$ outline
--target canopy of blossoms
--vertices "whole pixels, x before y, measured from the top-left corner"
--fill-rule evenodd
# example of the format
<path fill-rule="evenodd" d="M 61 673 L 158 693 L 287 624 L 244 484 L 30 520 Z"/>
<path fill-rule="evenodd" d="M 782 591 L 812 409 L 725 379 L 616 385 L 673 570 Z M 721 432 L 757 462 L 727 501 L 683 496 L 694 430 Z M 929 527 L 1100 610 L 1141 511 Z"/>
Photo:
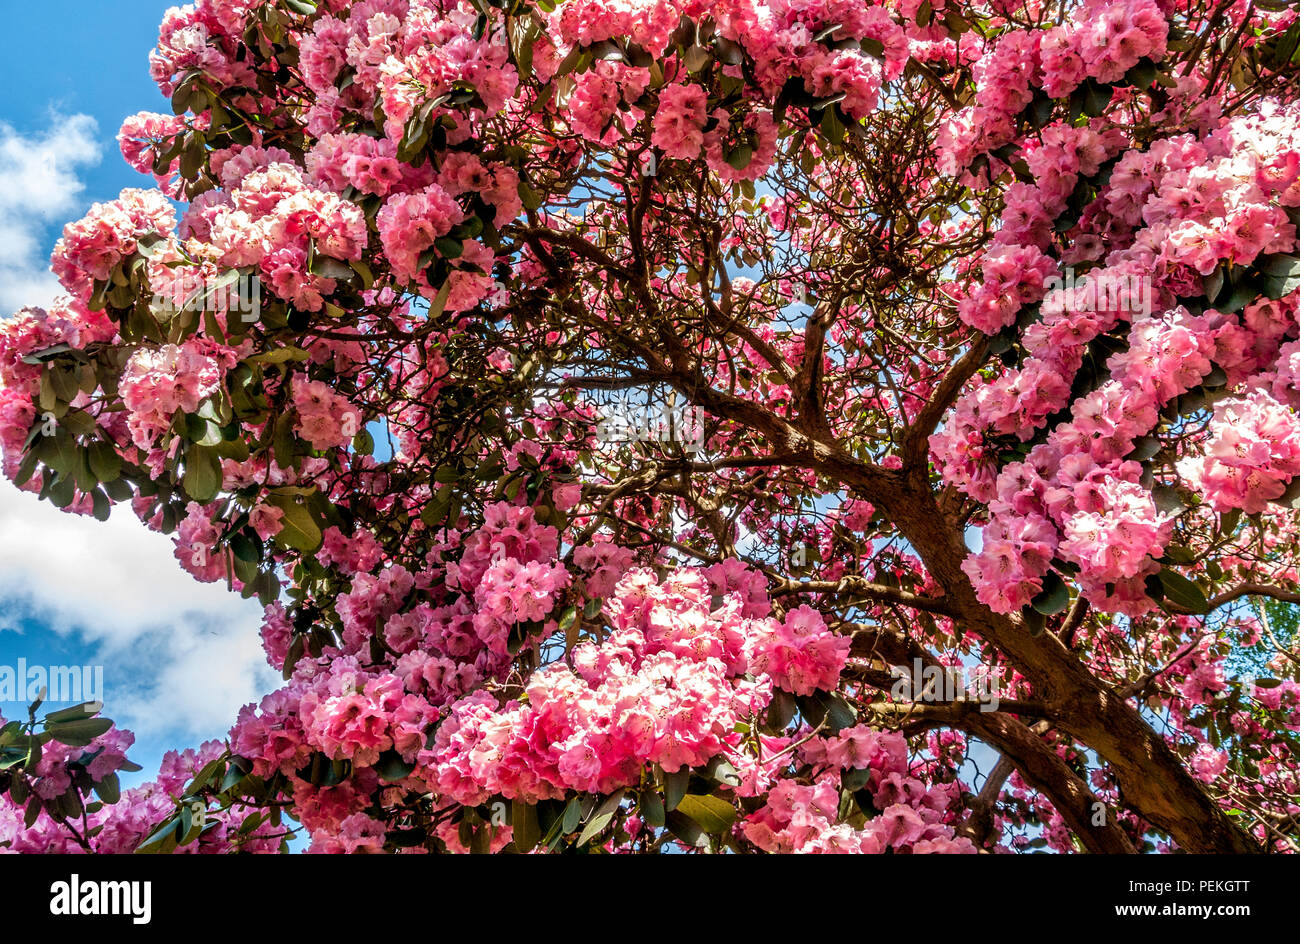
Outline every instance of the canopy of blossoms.
<path fill-rule="evenodd" d="M 262 641 L 285 686 L 239 712 L 226 740 L 167 756 L 156 782 L 120 791 L 131 736 L 86 707 L 0 727 L 0 847 L 13 851 L 276 852 L 301 831 L 315 852 L 734 852 L 1295 851 L 1300 840 L 1300 658 L 1295 635 L 1300 499 L 1300 21 L 1282 0 L 357 0 L 200 0 L 166 13 L 149 67 L 172 112 L 128 117 L 118 134 L 123 157 L 157 186 L 126 191 L 65 228 L 51 260 L 66 296 L 0 322 L 0 439 L 5 477 L 73 515 L 131 514 L 172 539 L 181 568 L 265 605 Z M 899 682 L 915 674 L 995 680 L 996 698 Z"/>

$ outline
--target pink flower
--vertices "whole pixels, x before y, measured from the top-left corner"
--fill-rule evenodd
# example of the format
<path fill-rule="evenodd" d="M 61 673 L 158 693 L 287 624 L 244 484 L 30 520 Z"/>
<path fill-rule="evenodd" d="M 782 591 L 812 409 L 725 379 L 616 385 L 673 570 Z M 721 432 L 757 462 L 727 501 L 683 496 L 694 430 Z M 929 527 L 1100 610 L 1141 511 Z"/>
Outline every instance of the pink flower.
<path fill-rule="evenodd" d="M 296 429 L 300 436 L 318 450 L 328 450 L 347 446 L 361 429 L 361 413 L 343 397 L 337 394 L 324 382 L 296 378 L 293 385 L 293 403 L 298 415 Z"/>
<path fill-rule="evenodd" d="M 654 145 L 664 151 L 668 158 L 691 160 L 699 157 L 703 143 L 703 129 L 707 116 L 707 97 L 703 88 L 695 85 L 672 85 L 660 90 L 659 107 L 654 116 L 654 129 L 651 139 Z"/>

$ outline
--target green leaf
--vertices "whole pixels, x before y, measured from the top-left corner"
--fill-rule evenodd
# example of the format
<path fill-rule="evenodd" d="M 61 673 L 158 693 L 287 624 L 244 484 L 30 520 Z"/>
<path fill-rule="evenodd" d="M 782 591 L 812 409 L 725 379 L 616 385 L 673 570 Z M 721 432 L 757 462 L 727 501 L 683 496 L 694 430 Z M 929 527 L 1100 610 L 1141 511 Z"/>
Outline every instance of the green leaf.
<path fill-rule="evenodd" d="M 1192 581 L 1175 571 L 1163 568 L 1157 575 L 1167 602 L 1192 613 L 1203 614 L 1209 612 L 1210 606 L 1201 589 Z"/>
<path fill-rule="evenodd" d="M 561 831 L 562 834 L 569 834 L 575 831 L 580 823 L 581 811 L 581 805 L 579 799 L 576 797 L 569 801 L 563 812 Z"/>
<path fill-rule="evenodd" d="M 1069 604 L 1070 597 L 1068 588 L 1062 579 L 1054 571 L 1049 571 L 1043 579 L 1043 589 L 1031 602 L 1032 608 L 1045 616 L 1053 615 L 1062 612 Z"/>
<path fill-rule="evenodd" d="M 434 298 L 430 303 L 428 317 L 431 319 L 439 318 L 444 312 L 451 288 L 451 280 L 447 279 L 440 287 Z"/>
<path fill-rule="evenodd" d="M 679 811 L 669 811 L 666 816 L 666 824 L 669 831 L 688 846 L 698 846 L 703 836 L 703 832 L 699 824 L 689 817 Z"/>
<path fill-rule="evenodd" d="M 779 731 L 785 729 L 793 718 L 797 708 L 794 696 L 782 690 L 776 690 L 768 708 L 765 721 L 769 728 Z"/>
<path fill-rule="evenodd" d="M 464 245 L 462 241 L 454 238 L 444 236 L 434 240 L 434 247 L 440 255 L 447 259 L 458 259 L 463 253 L 464 249 Z"/>
<path fill-rule="evenodd" d="M 527 210 L 535 210 L 541 207 L 544 201 L 543 196 L 526 183 L 521 181 L 518 186 L 518 193 L 523 207 Z"/>
<path fill-rule="evenodd" d="M 88 746 L 94 738 L 102 735 L 112 728 L 112 721 L 104 718 L 90 718 L 80 720 L 50 723 L 46 722 L 45 729 L 53 739 L 69 746 Z"/>
<path fill-rule="evenodd" d="M 187 414 L 185 418 L 186 438 L 193 442 L 206 447 L 216 446 L 223 441 L 222 431 L 220 425 L 208 419 L 203 418 L 195 414 Z"/>
<path fill-rule="evenodd" d="M 242 531 L 232 535 L 229 541 L 230 548 L 237 559 L 252 564 L 260 563 L 262 558 L 261 545 L 246 533 Z"/>
<path fill-rule="evenodd" d="M 1220 292 L 1220 301 L 1213 306 L 1217 310 L 1226 313 L 1235 313 L 1241 311 L 1248 305 L 1254 302 L 1259 295 L 1266 290 L 1266 277 L 1248 273 L 1230 276 L 1231 289 L 1225 294 Z"/>
<path fill-rule="evenodd" d="M 223 477 L 219 455 L 211 448 L 196 444 L 192 444 L 185 449 L 185 473 L 183 479 L 183 486 L 188 496 L 199 503 L 209 502 L 217 496 L 222 486 Z"/>
<path fill-rule="evenodd" d="M 140 843 L 135 850 L 136 854 L 160 853 L 169 851 L 177 845 L 179 821 L 174 814 Z"/>
<path fill-rule="evenodd" d="M 1225 270 L 1221 267 L 1203 278 L 1203 289 L 1207 303 L 1212 306 L 1219 297 L 1225 284 Z"/>
<path fill-rule="evenodd" d="M 439 527 L 446 519 L 450 513 L 453 495 L 450 488 L 438 489 L 421 512 L 420 519 L 425 525 L 431 528 Z"/>
<path fill-rule="evenodd" d="M 1270 40 L 1265 47 L 1265 63 L 1274 70 L 1281 70 L 1300 57 L 1300 21 L 1295 21 L 1286 32 Z M 1273 9 L 1269 5 L 1264 5 L 1266 9 Z"/>
<path fill-rule="evenodd" d="M 313 258 L 309 269 L 312 273 L 325 278 L 345 281 L 351 279 L 355 273 L 351 265 L 345 262 L 317 253 Z"/>
<path fill-rule="evenodd" d="M 415 765 L 405 761 L 397 751 L 390 749 L 381 754 L 374 768 L 381 780 L 391 783 L 403 780 L 415 769 Z"/>
<path fill-rule="evenodd" d="M 579 837 L 577 844 L 582 846 L 598 835 L 607 827 L 617 813 L 624 795 L 624 790 L 619 790 L 604 801 L 588 822 Z"/>
<path fill-rule="evenodd" d="M 1223 535 L 1233 535 L 1236 531 L 1242 517 L 1242 513 L 1240 509 L 1232 509 L 1221 516 L 1218 528 L 1218 532 Z"/>
<path fill-rule="evenodd" d="M 511 819 L 513 834 L 513 840 L 517 849 L 522 853 L 528 852 L 535 848 L 541 838 L 541 833 L 536 806 L 526 804 L 518 800 L 513 800 L 511 810 Z"/>
<path fill-rule="evenodd" d="M 1158 69 L 1153 61 L 1145 58 L 1130 68 L 1121 81 L 1140 90 L 1149 89 L 1156 79 Z"/>
<path fill-rule="evenodd" d="M 1112 90 L 1110 86 L 1100 84 L 1089 78 L 1083 85 L 1083 114 L 1089 117 L 1098 117 L 1104 112 L 1112 97 Z"/>
<path fill-rule="evenodd" d="M 672 811 L 676 809 L 685 795 L 690 778 L 690 772 L 689 768 L 684 767 L 680 770 L 671 773 L 665 772 L 664 776 L 665 794 L 665 803 L 667 811 Z"/>
<path fill-rule="evenodd" d="M 311 356 L 306 350 L 293 346 L 287 346 L 245 358 L 245 363 L 269 365 L 280 364 L 290 361 L 300 362 L 305 360 Z"/>
<path fill-rule="evenodd" d="M 737 170 L 743 170 L 748 167 L 752 160 L 754 151 L 753 147 L 747 143 L 742 143 L 733 150 L 726 154 L 725 158 L 728 164 Z"/>
<path fill-rule="evenodd" d="M 817 692 L 816 696 L 824 708 L 826 717 L 833 733 L 854 725 L 857 720 L 857 712 L 847 701 L 837 694 L 822 692 Z"/>
<path fill-rule="evenodd" d="M 120 477 L 123 464 L 123 460 L 112 444 L 98 440 L 89 445 L 89 461 L 90 469 L 100 483 L 108 483 L 116 480 Z"/>
<path fill-rule="evenodd" d="M 246 772 L 232 762 L 227 769 L 218 788 L 218 792 L 224 794 L 242 781 L 246 777 Z"/>
<path fill-rule="evenodd" d="M 739 786 L 742 781 L 741 775 L 732 764 L 720 754 L 711 759 L 704 772 L 705 778 L 715 783 L 731 787 Z"/>
<path fill-rule="evenodd" d="M 1158 437 L 1152 435 L 1141 437 L 1135 441 L 1133 448 L 1126 458 L 1134 461 L 1141 462 L 1153 457 L 1160 451 L 1162 444 Z"/>
<path fill-rule="evenodd" d="M 96 429 L 95 419 L 88 414 L 81 410 L 69 410 L 59 422 L 76 436 L 88 436 L 94 433 Z"/>
<path fill-rule="evenodd" d="M 322 531 L 308 508 L 289 495 L 271 494 L 268 498 L 270 502 L 285 511 L 281 524 L 281 529 L 275 536 L 275 541 L 285 547 L 311 554 L 316 552 L 323 542 Z"/>
<path fill-rule="evenodd" d="M 705 831 L 712 834 L 722 834 L 727 832 L 736 819 L 736 811 L 732 804 L 716 796 L 688 794 L 683 797 L 676 810 L 694 820 Z"/>
<path fill-rule="evenodd" d="M 118 802 L 120 798 L 120 786 L 117 774 L 111 772 L 94 785 L 94 791 L 106 804 L 113 804 Z"/>
<path fill-rule="evenodd" d="M 868 768 L 856 768 L 842 772 L 841 777 L 841 784 L 844 789 L 850 792 L 854 792 L 866 786 L 870 779 L 872 771 Z"/>
<path fill-rule="evenodd" d="M 46 724 L 83 720 L 94 717 L 102 708 L 102 702 L 86 702 L 81 704 L 49 713 L 44 719 Z"/>
<path fill-rule="evenodd" d="M 1278 253 L 1260 257 L 1257 261 L 1258 266 L 1264 274 L 1264 293 L 1271 299 L 1277 299 L 1290 294 L 1300 287 L 1300 257 L 1283 253 Z"/>
<path fill-rule="evenodd" d="M 825 138 L 833 145 L 841 145 L 844 139 L 845 129 L 837 114 L 837 109 L 832 107 L 825 110 L 820 123 L 820 129 Z"/>
<path fill-rule="evenodd" d="M 195 795 L 205 787 L 225 764 L 225 757 L 218 757 L 208 762 L 199 772 L 186 790 L 186 795 Z"/>
<path fill-rule="evenodd" d="M 664 802 L 657 791 L 648 789 L 642 793 L 639 803 L 641 815 L 645 822 L 653 828 L 662 828 L 666 822 L 666 811 Z"/>
<path fill-rule="evenodd" d="M 719 60 L 727 65 L 735 66 L 743 64 L 744 59 L 744 52 L 741 46 L 733 41 L 720 35 L 715 38 L 714 44 Z"/>

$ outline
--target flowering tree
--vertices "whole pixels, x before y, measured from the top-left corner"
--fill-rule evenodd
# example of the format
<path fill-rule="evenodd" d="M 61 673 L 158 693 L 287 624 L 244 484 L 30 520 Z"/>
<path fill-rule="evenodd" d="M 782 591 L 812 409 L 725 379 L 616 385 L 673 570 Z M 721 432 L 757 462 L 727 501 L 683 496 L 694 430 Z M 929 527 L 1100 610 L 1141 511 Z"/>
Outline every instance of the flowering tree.
<path fill-rule="evenodd" d="M 1300 691 L 1292 608 L 1300 559 L 1300 246 L 1300 21 L 1281 0 L 885 0 L 201 0 L 166 14 L 150 67 L 174 114 L 137 114 L 121 127 L 122 154 L 159 188 L 127 191 L 66 228 L 52 261 L 68 297 L 0 325 L 0 429 L 6 476 L 68 512 L 105 518 L 119 504 L 173 539 L 181 567 L 266 605 L 262 639 L 286 686 L 240 712 L 227 741 L 168 756 L 157 783 L 116 795 L 130 737 L 85 711 L 0 731 L 0 844 L 16 850 L 275 851 L 300 827 L 316 851 L 1008 851 L 1294 851 L 1300 838 Z M 994 689 L 912 684 L 979 673 Z"/>

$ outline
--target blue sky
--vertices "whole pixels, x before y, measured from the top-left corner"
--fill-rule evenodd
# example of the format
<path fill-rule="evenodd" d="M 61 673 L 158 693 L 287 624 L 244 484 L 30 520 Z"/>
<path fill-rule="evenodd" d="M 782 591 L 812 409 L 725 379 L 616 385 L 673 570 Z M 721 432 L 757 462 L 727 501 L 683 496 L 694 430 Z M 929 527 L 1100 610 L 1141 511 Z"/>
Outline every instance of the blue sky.
<path fill-rule="evenodd" d="M 216 585 L 199 585 L 176 564 L 169 538 L 145 530 L 125 507 L 116 510 L 108 523 L 67 515 L 0 481 L 0 672 L 24 658 L 29 666 L 103 666 L 105 713 L 138 735 L 131 757 L 145 768 L 129 782 L 153 778 L 163 751 L 224 735 L 240 706 L 277 685 L 277 675 L 266 666 L 257 636 L 261 608 Z M 114 140 L 122 119 L 141 110 L 170 110 L 148 75 L 148 55 L 167 4 L 161 0 L 43 0 L 37 3 L 0 0 L 9 41 L 0 67 L 0 279 L 0 318 L 27 304 L 47 304 L 57 288 L 48 272 L 48 255 L 64 223 L 79 218 L 92 203 L 114 198 L 124 187 L 153 185 L 124 164 Z M 0 701 L 0 713 L 11 719 L 26 712 L 22 703 Z"/>

